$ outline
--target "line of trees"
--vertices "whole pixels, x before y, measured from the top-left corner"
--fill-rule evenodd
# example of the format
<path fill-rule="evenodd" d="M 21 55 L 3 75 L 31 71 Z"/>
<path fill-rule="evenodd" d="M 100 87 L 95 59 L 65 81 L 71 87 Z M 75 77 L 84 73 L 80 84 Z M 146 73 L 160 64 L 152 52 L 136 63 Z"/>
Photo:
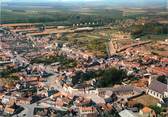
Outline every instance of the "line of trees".
<path fill-rule="evenodd" d="M 130 34 L 134 37 L 132 38 L 136 38 L 147 35 L 159 35 L 168 34 L 168 24 L 151 23 L 148 23 L 144 25 L 134 25 L 128 28 L 127 31 L 130 32 L 132 33 Z"/>
<path fill-rule="evenodd" d="M 30 61 L 31 64 L 38 63 L 42 63 L 46 65 L 51 64 L 57 62 L 59 62 L 61 66 L 62 69 L 67 68 L 71 68 L 76 66 L 77 65 L 77 61 L 73 60 L 74 59 L 69 59 L 63 56 L 52 56 L 48 57 L 41 57 L 35 58 Z"/>

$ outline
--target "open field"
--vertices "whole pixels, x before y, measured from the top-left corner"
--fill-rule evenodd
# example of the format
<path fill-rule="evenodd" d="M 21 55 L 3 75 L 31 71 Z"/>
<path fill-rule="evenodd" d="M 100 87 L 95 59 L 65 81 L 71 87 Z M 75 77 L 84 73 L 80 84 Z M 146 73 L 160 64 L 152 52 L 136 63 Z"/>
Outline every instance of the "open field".
<path fill-rule="evenodd" d="M 122 17 L 122 11 L 116 10 L 107 10 L 101 9 L 97 10 L 91 9 L 87 10 L 83 9 L 78 9 L 80 10 L 76 11 L 73 9 L 68 10 L 65 8 L 66 9 L 60 8 L 38 8 L 37 6 L 36 10 L 34 7 L 25 6 L 25 9 L 23 6 L 23 8 L 19 6 L 18 8 L 18 6 L 15 8 L 2 8 L 1 13 L 1 23 L 35 23 L 44 22 L 42 23 L 54 22 L 58 25 L 71 25 L 74 23 L 85 22 L 104 21 L 111 21 L 111 17 L 112 18 Z"/>
<path fill-rule="evenodd" d="M 112 34 L 116 31 L 109 29 L 105 29 L 107 30 L 96 30 L 92 32 L 75 33 L 66 35 L 61 38 L 60 40 L 66 42 L 67 42 L 71 45 L 76 47 L 77 48 L 81 48 L 81 49 L 89 51 L 97 55 L 98 56 L 105 56 L 107 53 L 107 47 L 106 49 L 108 41 L 109 38 L 111 38 L 107 35 L 102 35 L 102 33 L 106 34 L 110 33 L 108 34 Z"/>
<path fill-rule="evenodd" d="M 168 35 L 164 34 L 166 35 L 146 35 L 141 37 L 142 40 L 164 40 L 168 38 Z"/>
<path fill-rule="evenodd" d="M 145 95 L 138 97 L 130 101 L 132 101 L 136 103 L 140 103 L 144 105 L 144 106 L 148 106 L 157 104 L 159 101 L 159 100 L 149 95 Z"/>

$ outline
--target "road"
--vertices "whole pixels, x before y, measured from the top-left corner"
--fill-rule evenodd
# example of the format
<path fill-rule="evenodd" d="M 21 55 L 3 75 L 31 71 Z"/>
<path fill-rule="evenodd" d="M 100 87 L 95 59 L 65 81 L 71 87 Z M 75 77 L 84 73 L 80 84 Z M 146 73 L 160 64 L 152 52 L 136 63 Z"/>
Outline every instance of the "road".
<path fill-rule="evenodd" d="M 22 55 L 16 54 L 15 60 L 19 62 L 20 63 L 29 64 L 29 61 L 22 57 L 20 56 Z"/>
<path fill-rule="evenodd" d="M 35 103 L 28 105 L 19 105 L 25 109 L 20 113 L 16 115 L 15 115 L 11 117 L 33 117 L 34 107 L 35 107 L 38 105 Z M 24 115 L 25 115 L 26 116 L 24 116 Z"/>
<path fill-rule="evenodd" d="M 57 83 L 57 78 L 58 78 L 60 74 L 58 73 L 53 72 L 51 67 L 50 66 L 46 66 L 46 70 L 45 68 L 46 72 L 53 74 L 47 78 L 47 80 L 46 84 L 49 88 L 53 87 L 55 89 L 59 91 L 63 91 L 61 84 L 58 82 Z"/>
<path fill-rule="evenodd" d="M 64 92 L 69 93 L 72 95 L 76 95 L 84 97 L 86 97 L 90 98 L 96 102 L 100 101 L 101 103 L 103 100 L 103 99 L 95 94 L 87 94 L 83 92 L 79 91 L 73 92 L 70 93 L 70 92 L 66 92 L 63 88 L 60 83 L 57 79 L 60 75 L 61 73 L 62 72 L 58 73 L 53 72 L 52 68 L 50 66 L 46 66 L 45 71 L 52 74 L 52 75 L 48 77 L 46 83 L 45 81 L 46 86 L 50 87 L 48 88 L 53 88 L 61 92 Z M 20 113 L 17 115 L 12 116 L 15 117 L 24 117 L 25 114 L 25 117 L 33 117 L 34 108 L 36 107 L 40 107 L 36 105 L 38 104 L 36 103 L 32 103 L 34 104 L 24 105 L 19 105 L 21 106 L 25 109 Z M 21 63 L 23 63 L 23 62 L 27 64 L 29 64 L 29 63 L 24 57 L 20 57 L 22 56 L 17 54 L 15 58 L 15 60 L 16 60 Z M 98 69 L 102 68 L 103 69 L 105 68 L 105 64 L 102 64 L 98 66 L 94 66 L 87 68 L 88 69 Z M 49 97 L 45 98 L 42 100 L 38 102 L 40 102 L 49 98 Z M 86 68 L 84 69 L 86 70 Z"/>

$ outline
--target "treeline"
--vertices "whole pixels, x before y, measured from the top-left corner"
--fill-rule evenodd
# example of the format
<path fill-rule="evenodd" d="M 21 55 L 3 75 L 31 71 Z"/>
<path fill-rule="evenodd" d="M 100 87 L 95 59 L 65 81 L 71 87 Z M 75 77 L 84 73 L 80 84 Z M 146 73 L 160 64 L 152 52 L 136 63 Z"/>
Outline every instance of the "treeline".
<path fill-rule="evenodd" d="M 104 17 L 100 18 L 101 17 L 97 18 L 94 16 L 86 16 L 70 15 L 62 16 L 64 15 L 58 16 L 60 15 L 53 17 L 36 17 L 32 18 L 28 17 L 29 18 L 24 17 L 20 18 L 23 20 L 16 19 L 18 18 L 12 19 L 2 19 L 2 23 L 4 24 L 13 23 L 46 23 L 53 22 L 53 24 L 58 25 L 67 25 L 67 26 L 75 24 L 83 23 L 83 25 L 86 21 L 88 23 L 91 22 L 96 22 L 96 23 L 98 22 L 97 26 L 98 25 L 102 25 L 106 24 L 111 21 L 109 18 L 102 18 Z"/>
<path fill-rule="evenodd" d="M 144 25 L 134 25 L 130 27 L 127 29 L 125 30 L 128 32 L 130 32 L 133 38 L 138 38 L 142 36 L 149 35 L 163 35 L 168 34 L 168 24 L 151 23 L 148 23 Z"/>
<path fill-rule="evenodd" d="M 35 63 L 40 64 L 41 63 L 47 65 L 57 62 L 59 62 L 59 63 L 61 67 L 61 69 L 73 68 L 74 67 L 77 65 L 77 61 L 73 60 L 74 59 L 69 59 L 63 56 L 51 56 L 49 57 L 41 57 L 35 58 L 30 61 L 30 64 L 34 64 Z"/>
<path fill-rule="evenodd" d="M 115 84 L 121 83 L 126 76 L 126 72 L 122 70 L 119 70 L 115 68 L 108 68 L 110 69 L 102 70 L 92 71 L 88 71 L 85 73 L 81 72 L 77 72 L 75 76 L 72 77 L 72 82 L 74 85 L 78 83 L 84 83 L 82 82 L 86 81 L 93 79 L 96 79 L 96 84 L 95 82 L 96 87 L 106 87 L 111 86 Z"/>

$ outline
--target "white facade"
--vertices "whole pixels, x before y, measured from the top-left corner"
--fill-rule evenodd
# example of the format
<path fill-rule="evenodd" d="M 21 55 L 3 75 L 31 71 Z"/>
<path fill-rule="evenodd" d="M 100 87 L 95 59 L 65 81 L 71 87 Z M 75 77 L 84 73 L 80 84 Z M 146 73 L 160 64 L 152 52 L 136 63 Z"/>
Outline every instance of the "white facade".
<path fill-rule="evenodd" d="M 155 91 L 148 89 L 147 90 L 147 94 L 148 94 L 160 100 L 161 102 L 164 97 L 164 95 Z"/>

